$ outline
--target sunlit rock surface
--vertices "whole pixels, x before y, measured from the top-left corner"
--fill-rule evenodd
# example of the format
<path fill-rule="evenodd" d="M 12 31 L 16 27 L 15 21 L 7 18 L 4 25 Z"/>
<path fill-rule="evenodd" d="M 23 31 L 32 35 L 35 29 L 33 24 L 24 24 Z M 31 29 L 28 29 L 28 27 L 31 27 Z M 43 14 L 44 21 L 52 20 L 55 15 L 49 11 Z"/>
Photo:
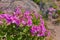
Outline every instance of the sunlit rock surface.
<path fill-rule="evenodd" d="M 29 0 L 0 0 L 0 10 L 4 10 L 2 11 L 9 9 L 7 10 L 14 11 L 14 9 L 18 6 L 20 6 L 25 9 L 30 10 L 34 10 L 38 12 L 39 10 L 38 4 L 37 6 L 33 1 Z"/>

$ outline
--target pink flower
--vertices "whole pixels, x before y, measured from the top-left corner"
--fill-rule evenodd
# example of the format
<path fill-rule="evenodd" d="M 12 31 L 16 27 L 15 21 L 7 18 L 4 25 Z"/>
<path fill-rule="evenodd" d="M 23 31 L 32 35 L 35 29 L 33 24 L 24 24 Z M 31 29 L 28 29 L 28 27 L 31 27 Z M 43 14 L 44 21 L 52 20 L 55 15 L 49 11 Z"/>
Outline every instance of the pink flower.
<path fill-rule="evenodd" d="M 26 23 L 26 21 L 22 20 L 22 24 L 25 25 Z"/>
<path fill-rule="evenodd" d="M 55 9 L 53 8 L 52 8 L 47 9 L 51 12 Z"/>
<path fill-rule="evenodd" d="M 1 22 L 0 20 L 0 25 L 3 24 L 2 20 Z"/>
<path fill-rule="evenodd" d="M 4 18 L 3 15 L 4 14 L 0 14 L 0 19 Z"/>
<path fill-rule="evenodd" d="M 32 20 L 30 19 L 28 19 L 27 24 L 28 26 L 32 26 Z"/>
<path fill-rule="evenodd" d="M 44 31 L 41 26 L 32 26 L 31 31 L 32 35 L 37 35 L 38 37 L 41 36 L 45 36 L 45 31 L 44 33 L 45 29 Z"/>
<path fill-rule="evenodd" d="M 40 30 L 38 34 L 37 33 L 38 38 L 40 36 L 45 36 L 46 29 L 45 31 L 46 28 L 43 27 L 45 26 L 38 26 L 40 27 L 39 31 Z"/>
<path fill-rule="evenodd" d="M 31 31 L 32 35 L 33 34 L 37 33 L 37 27 L 36 26 L 32 26 Z"/>
<path fill-rule="evenodd" d="M 49 12 L 49 15 L 52 16 L 52 14 L 53 13 Z"/>
<path fill-rule="evenodd" d="M 42 29 L 45 33 L 46 29 L 45 27 L 42 23 L 41 25 Z"/>
<path fill-rule="evenodd" d="M 45 36 L 45 32 L 44 34 L 42 33 L 38 33 L 37 35 L 38 37 L 43 36 Z"/>
<path fill-rule="evenodd" d="M 20 8 L 18 6 L 15 10 L 14 14 L 21 14 L 22 13 Z"/>
<path fill-rule="evenodd" d="M 20 21 L 18 17 L 14 16 L 12 16 L 11 19 L 12 23 L 14 23 L 18 25 L 20 24 Z"/>
<path fill-rule="evenodd" d="M 28 19 L 32 19 L 32 16 L 30 16 L 26 15 L 26 17 L 24 14 L 24 17 Z"/>
<path fill-rule="evenodd" d="M 30 15 L 31 14 L 30 11 L 26 10 L 28 11 L 25 11 L 24 15 Z"/>
<path fill-rule="evenodd" d="M 40 23 L 44 25 L 44 20 L 41 20 Z"/>

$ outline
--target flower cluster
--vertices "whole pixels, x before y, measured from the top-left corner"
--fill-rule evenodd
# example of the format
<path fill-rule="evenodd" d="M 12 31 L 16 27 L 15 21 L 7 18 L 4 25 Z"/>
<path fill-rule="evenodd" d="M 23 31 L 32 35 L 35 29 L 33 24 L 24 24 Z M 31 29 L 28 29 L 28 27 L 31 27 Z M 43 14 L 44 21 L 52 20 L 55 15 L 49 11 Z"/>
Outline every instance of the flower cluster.
<path fill-rule="evenodd" d="M 56 13 L 56 9 L 52 8 L 54 7 L 49 7 L 51 8 L 48 8 L 49 12 L 49 15 L 53 16 L 52 15 L 55 11 Z"/>
<path fill-rule="evenodd" d="M 3 13 L 5 14 L 0 14 L 0 20 L 1 18 L 0 23 L 0 25 L 3 25 L 5 22 L 7 26 L 11 24 L 12 23 L 13 24 L 14 23 L 19 26 L 22 24 L 24 27 L 27 26 L 30 28 L 30 31 L 33 36 L 46 36 L 46 33 L 47 29 L 45 27 L 44 20 L 43 20 L 41 15 L 35 12 L 36 11 L 32 12 L 28 11 L 29 10 L 22 12 L 23 11 L 19 8 L 18 8 L 15 10 L 16 11 L 11 14 Z M 47 32 L 47 34 L 48 34 L 48 33 Z"/>
<path fill-rule="evenodd" d="M 46 36 L 46 34 L 45 34 L 47 30 L 46 29 L 44 23 L 44 19 L 43 21 L 41 14 L 40 16 L 40 24 L 38 25 L 33 25 L 31 29 L 32 36 L 36 36 L 34 35 L 39 36 Z"/>

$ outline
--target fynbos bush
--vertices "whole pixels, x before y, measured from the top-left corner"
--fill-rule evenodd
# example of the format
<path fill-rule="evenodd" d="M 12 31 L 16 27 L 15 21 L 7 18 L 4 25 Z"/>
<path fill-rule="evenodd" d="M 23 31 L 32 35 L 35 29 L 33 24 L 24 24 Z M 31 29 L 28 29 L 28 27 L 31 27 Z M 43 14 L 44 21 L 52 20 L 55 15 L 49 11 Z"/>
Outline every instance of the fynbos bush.
<path fill-rule="evenodd" d="M 16 8 L 15 12 L 11 13 L 13 14 L 8 14 L 6 13 L 0 14 L 0 40 L 4 39 L 9 40 L 44 40 L 45 38 L 46 37 L 50 35 L 50 33 L 45 27 L 44 20 L 43 20 L 41 15 L 35 12 L 36 11 L 33 12 L 26 10 L 23 12 L 22 11 L 19 7 L 17 8 Z"/>

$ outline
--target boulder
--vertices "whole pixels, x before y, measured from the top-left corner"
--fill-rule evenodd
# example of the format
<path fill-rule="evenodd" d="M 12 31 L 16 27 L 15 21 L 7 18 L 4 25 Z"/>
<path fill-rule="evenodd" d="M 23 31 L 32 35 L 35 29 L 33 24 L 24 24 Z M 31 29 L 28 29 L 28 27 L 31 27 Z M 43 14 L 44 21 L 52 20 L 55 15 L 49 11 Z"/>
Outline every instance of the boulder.
<path fill-rule="evenodd" d="M 9 11 L 10 9 L 10 13 L 12 10 L 13 12 L 15 8 L 19 6 L 27 10 L 34 10 L 38 12 L 40 10 L 38 5 L 36 4 L 31 0 L 1 0 L 0 3 L 0 10 L 4 11 L 5 10 Z"/>

